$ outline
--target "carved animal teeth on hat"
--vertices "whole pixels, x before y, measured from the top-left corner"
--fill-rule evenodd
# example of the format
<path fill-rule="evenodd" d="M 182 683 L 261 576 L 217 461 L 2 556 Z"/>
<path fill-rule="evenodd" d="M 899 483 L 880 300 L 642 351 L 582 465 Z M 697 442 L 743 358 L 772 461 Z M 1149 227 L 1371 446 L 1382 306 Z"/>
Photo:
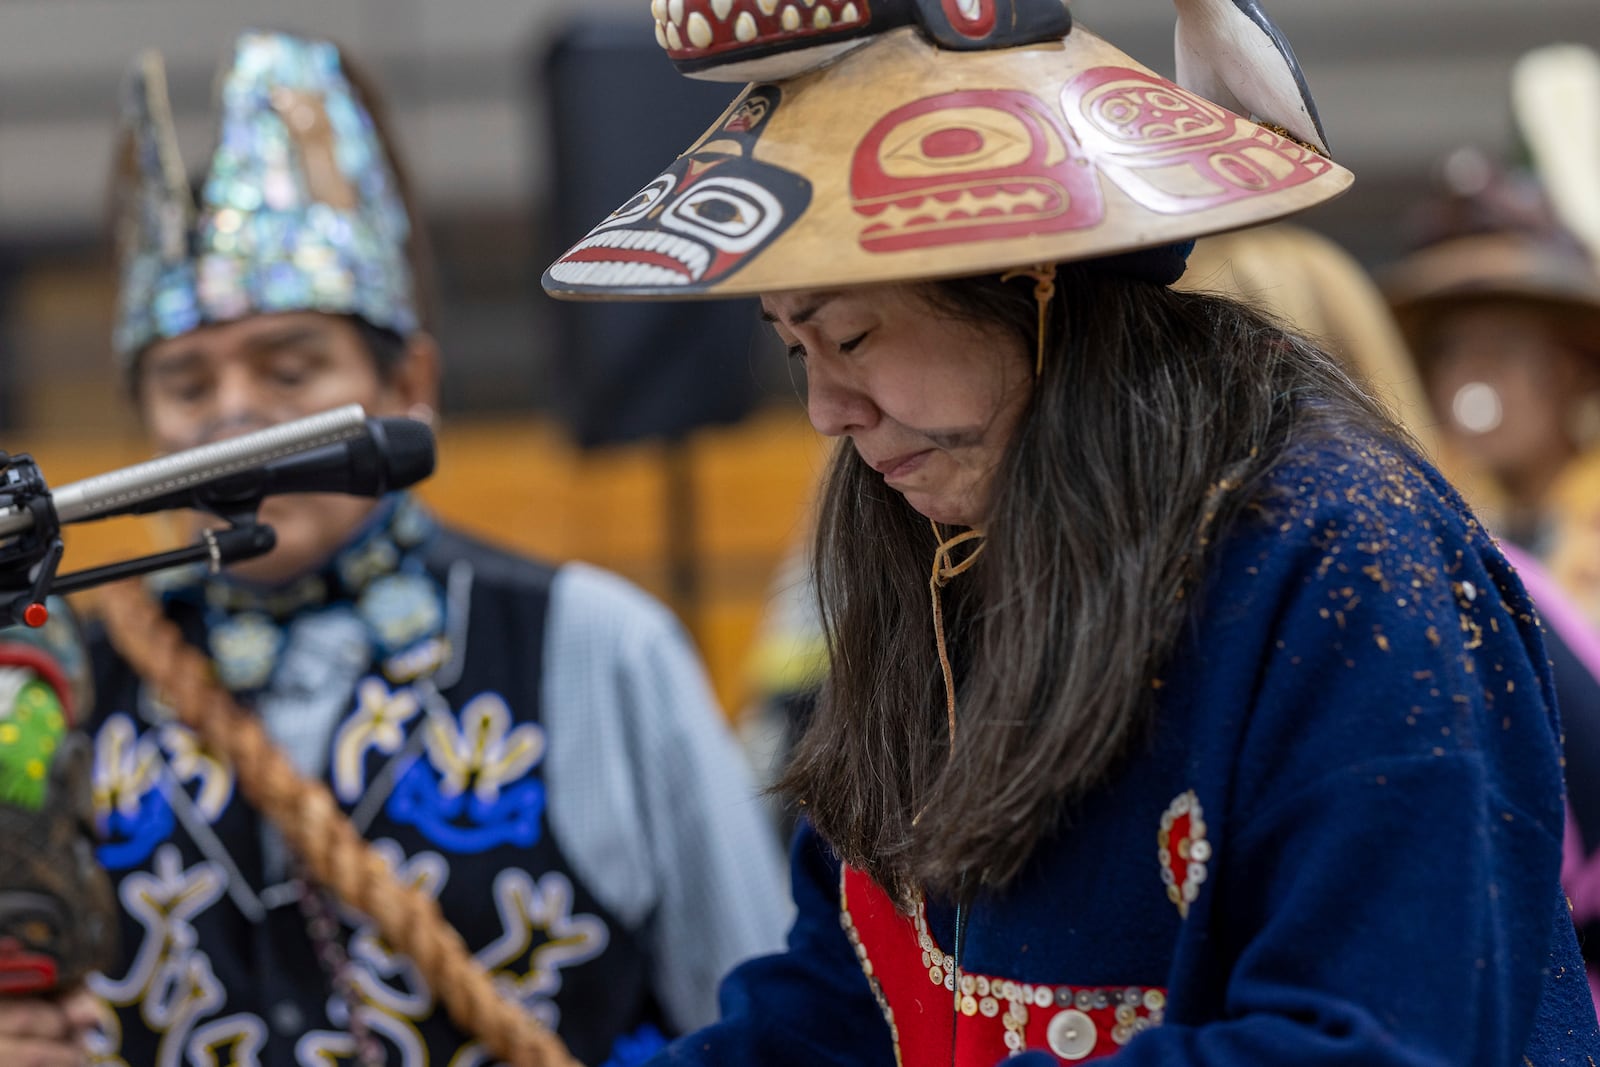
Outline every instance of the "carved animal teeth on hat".
<path fill-rule="evenodd" d="M 687 36 L 694 47 L 704 49 L 711 45 L 713 38 L 713 32 L 710 24 L 701 12 L 694 12 L 689 17 L 687 25 Z"/>
<path fill-rule="evenodd" d="M 552 295 L 590 299 L 719 296 L 932 279 L 1169 248 L 1181 274 L 1182 248 L 1196 236 L 1269 221 L 1330 199 L 1349 187 L 1351 174 L 1319 153 L 1154 74 L 1084 28 L 1075 28 L 1062 0 L 664 0 L 711 31 L 710 45 L 692 49 L 675 43 L 669 22 L 665 48 L 682 73 L 711 80 L 756 79 L 696 144 L 549 268 L 543 282 Z M 1179 0 L 1187 12 L 1223 3 L 1265 40 L 1264 30 L 1234 3 L 1260 14 L 1254 0 Z M 1286 41 L 1273 62 L 1293 64 Z M 1280 110 L 1264 116 L 1297 130 Z M 1165 266 L 1151 278 L 1169 281 L 1175 272 Z"/>

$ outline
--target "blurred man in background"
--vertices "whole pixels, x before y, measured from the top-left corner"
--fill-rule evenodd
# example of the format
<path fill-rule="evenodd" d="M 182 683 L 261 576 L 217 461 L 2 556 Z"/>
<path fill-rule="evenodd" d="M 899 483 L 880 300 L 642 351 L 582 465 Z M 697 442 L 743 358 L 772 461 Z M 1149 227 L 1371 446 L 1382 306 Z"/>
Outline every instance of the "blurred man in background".
<path fill-rule="evenodd" d="M 669 613 L 636 589 L 595 568 L 521 560 L 444 528 L 409 495 L 377 501 L 325 496 L 271 497 L 259 515 L 278 532 L 275 552 L 220 576 L 178 572 L 158 585 L 163 618 L 209 655 L 216 681 L 255 715 L 302 776 L 323 781 L 351 822 L 406 883 L 434 896 L 478 962 L 586 1062 L 624 1064 L 647 1056 L 668 1036 L 712 1020 L 716 980 L 738 960 L 778 947 L 789 914 L 777 848 L 691 647 Z M 116 203 L 121 288 L 115 350 L 156 450 L 189 448 L 353 402 L 371 414 L 432 418 L 440 356 L 426 329 L 417 280 L 417 225 L 371 92 L 334 45 L 271 32 L 241 35 L 222 81 L 220 143 L 195 196 L 177 153 L 159 60 L 146 58 L 131 80 Z M 97 1013 L 102 1031 L 88 1039 L 97 1063 L 200 1062 L 235 1054 L 274 1064 L 480 1064 L 487 1053 L 447 1018 L 420 970 L 328 892 L 240 792 L 239 769 L 213 757 L 129 664 L 128 648 L 148 636 L 111 628 L 93 638 L 95 802 L 106 840 L 99 851 L 123 901 L 123 958 L 89 985 L 94 998 L 0 1004 L 0 1062 L 77 1063 L 84 1019 Z"/>
<path fill-rule="evenodd" d="M 1492 478 L 1502 534 L 1540 555 L 1549 531 L 1549 493 L 1568 464 L 1600 443 L 1600 274 L 1582 243 L 1560 223 L 1534 174 L 1505 171 L 1478 151 L 1463 150 L 1452 155 L 1442 167 L 1442 190 L 1416 210 L 1417 237 L 1412 252 L 1385 274 L 1385 290 L 1414 353 L 1436 417 L 1442 443 Z"/>

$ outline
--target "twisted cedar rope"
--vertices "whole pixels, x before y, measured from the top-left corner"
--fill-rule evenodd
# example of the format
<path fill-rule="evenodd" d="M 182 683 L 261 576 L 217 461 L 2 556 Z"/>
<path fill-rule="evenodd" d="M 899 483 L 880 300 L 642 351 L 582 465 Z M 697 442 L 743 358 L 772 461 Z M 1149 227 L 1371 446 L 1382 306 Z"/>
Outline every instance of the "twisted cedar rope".
<path fill-rule="evenodd" d="M 346 903 L 373 919 L 384 939 L 414 962 L 457 1026 L 478 1038 L 489 1051 L 513 1067 L 581 1067 L 558 1038 L 522 1008 L 499 993 L 487 972 L 472 958 L 458 932 L 444 919 L 434 899 L 413 887 L 403 885 L 339 809 L 325 784 L 302 777 L 265 733 L 257 718 L 244 711 L 212 678 L 211 661 L 189 643 L 137 584 L 126 582 L 103 589 L 98 600 L 108 635 L 121 655 L 213 753 L 231 762 L 242 795 L 277 828 L 312 876 Z"/>

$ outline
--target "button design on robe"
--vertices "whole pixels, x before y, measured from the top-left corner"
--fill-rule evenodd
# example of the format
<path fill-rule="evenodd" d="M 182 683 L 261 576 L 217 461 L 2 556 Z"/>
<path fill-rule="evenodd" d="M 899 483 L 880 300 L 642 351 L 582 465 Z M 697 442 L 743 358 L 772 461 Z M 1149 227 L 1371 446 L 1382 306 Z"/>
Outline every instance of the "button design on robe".
<path fill-rule="evenodd" d="M 1162 881 L 1169 899 L 1177 906 L 1180 916 L 1187 919 L 1190 906 L 1198 897 L 1200 885 L 1206 880 L 1212 849 L 1206 838 L 1206 827 L 1200 802 L 1192 789 L 1177 796 L 1161 816 L 1158 838 L 1158 859 Z"/>
<path fill-rule="evenodd" d="M 1050 1048 L 1057 1056 L 1070 1061 L 1084 1059 L 1094 1050 L 1097 1040 L 1097 1030 L 1094 1022 L 1088 1015 L 1075 1009 L 1067 1009 L 1052 1018 L 1047 1029 L 1047 1041 Z"/>
<path fill-rule="evenodd" d="M 954 1017 L 934 1024 L 953 1027 L 963 1045 L 998 1063 L 1031 1047 L 1048 1051 L 1065 1063 L 1111 1056 L 1138 1033 L 1163 1023 L 1165 1002 L 1163 989 L 1131 985 L 1089 987 L 1020 981 L 969 970 L 937 943 L 928 927 L 925 903 L 917 901 L 909 917 L 892 912 L 884 895 L 867 929 L 859 929 L 849 907 L 852 894 L 882 894 L 882 890 L 847 867 L 841 874 L 841 923 L 859 958 L 886 1021 L 898 1056 L 905 1055 L 895 1013 L 902 1008 L 909 1013 L 948 1012 Z M 904 953 L 904 963 L 893 969 L 895 977 L 886 980 L 871 956 L 881 952 L 886 960 L 891 952 Z M 956 995 L 927 1001 L 923 981 Z M 897 1007 L 892 1006 L 901 996 L 908 998 Z M 878 946 L 869 953 L 869 939 Z"/>

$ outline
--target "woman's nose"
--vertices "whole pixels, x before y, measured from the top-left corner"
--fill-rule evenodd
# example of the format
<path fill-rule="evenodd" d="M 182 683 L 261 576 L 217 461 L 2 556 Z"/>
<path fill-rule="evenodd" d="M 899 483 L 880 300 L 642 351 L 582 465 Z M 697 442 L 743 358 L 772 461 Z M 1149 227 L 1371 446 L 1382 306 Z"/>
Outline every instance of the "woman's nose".
<path fill-rule="evenodd" d="M 857 433 L 870 428 L 878 419 L 877 408 L 864 390 L 832 369 L 825 359 L 813 359 L 807 363 L 807 409 L 809 420 L 819 433 L 833 437 Z"/>

